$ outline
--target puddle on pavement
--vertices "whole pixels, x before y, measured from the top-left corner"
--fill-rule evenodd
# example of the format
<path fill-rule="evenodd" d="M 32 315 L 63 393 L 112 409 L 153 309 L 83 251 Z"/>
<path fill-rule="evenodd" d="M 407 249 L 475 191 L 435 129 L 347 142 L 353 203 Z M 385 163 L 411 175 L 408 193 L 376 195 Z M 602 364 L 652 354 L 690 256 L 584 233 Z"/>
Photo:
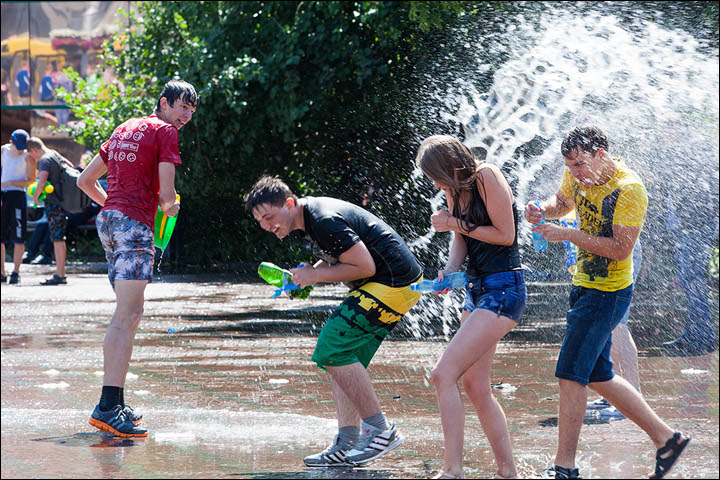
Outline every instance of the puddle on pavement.
<path fill-rule="evenodd" d="M 240 297 L 245 307 L 204 300 L 193 283 L 150 284 L 145 316 L 139 328 L 125 390 L 126 401 L 143 414 L 150 436 L 144 439 L 119 439 L 94 432 L 86 421 L 99 396 L 102 379 L 102 343 L 111 309 L 112 292 L 104 283 L 104 275 L 87 276 L 83 287 L 67 291 L 67 298 L 51 300 L 55 317 L 32 315 L 21 303 L 23 296 L 36 302 L 36 308 L 51 308 L 34 288 L 3 290 L 2 327 L 2 478 L 35 477 L 96 478 L 178 477 L 299 478 L 428 478 L 442 465 L 443 439 L 435 393 L 428 376 L 448 342 L 441 336 L 420 341 L 396 338 L 384 343 L 369 370 L 385 414 L 406 437 L 405 443 L 370 466 L 359 469 L 307 469 L 301 458 L 326 448 L 337 428 L 328 377 L 309 361 L 319 331 L 308 326 L 317 320 L 302 311 L 282 310 L 300 305 L 286 300 L 268 304 L 267 291 L 255 285 L 221 283 L 208 288 L 207 296 Z M 553 375 L 558 344 L 505 341 L 499 345 L 493 367 L 493 392 L 506 411 L 519 473 L 527 478 L 551 464 L 557 443 L 558 386 Z M 642 391 L 656 412 L 673 427 L 693 435 L 693 447 L 674 472 L 674 476 L 715 478 L 718 470 L 718 355 L 690 358 L 640 357 Z M 653 467 L 653 445 L 639 428 L 626 419 L 607 423 L 589 417 L 581 433 L 578 464 L 586 477 L 644 477 Z M 494 458 L 470 403 L 466 398 L 465 461 L 467 477 L 493 476 Z M 305 331 L 287 329 L 240 331 L 238 324 L 261 321 L 304 324 Z M 321 311 L 336 302 L 334 289 L 317 301 L 301 304 L 306 312 Z M 187 302 L 172 302 L 174 294 L 194 299 Z"/>

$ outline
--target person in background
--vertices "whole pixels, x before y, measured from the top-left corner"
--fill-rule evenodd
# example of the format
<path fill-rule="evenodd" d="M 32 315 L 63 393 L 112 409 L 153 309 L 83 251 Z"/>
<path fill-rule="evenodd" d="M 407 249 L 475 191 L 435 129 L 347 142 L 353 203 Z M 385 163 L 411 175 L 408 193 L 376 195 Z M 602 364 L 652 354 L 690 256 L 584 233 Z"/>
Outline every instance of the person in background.
<path fill-rule="evenodd" d="M 26 153 L 26 144 L 29 136 L 25 130 L 17 129 L 11 135 L 11 143 L 2 146 L 1 161 L 1 187 L 2 191 L 1 222 L 1 248 L 2 284 L 6 281 L 5 261 L 6 243 L 14 243 L 13 257 L 14 269 L 7 281 L 11 284 L 17 284 L 21 281 L 19 272 L 23 256 L 27 225 L 27 205 L 25 189 L 34 181 L 36 164 Z"/>
<path fill-rule="evenodd" d="M 38 180 L 33 199 L 35 204 L 39 204 L 39 197 L 48 182 L 54 187 L 53 192 L 46 195 L 45 202 L 45 211 L 48 220 L 49 234 L 53 244 L 56 267 L 56 271 L 52 277 L 42 282 L 41 285 L 59 285 L 67 283 L 66 274 L 66 257 L 67 253 L 66 240 L 68 221 L 66 212 L 62 206 L 63 197 L 61 164 L 65 164 L 72 169 L 74 165 L 56 151 L 46 147 L 42 140 L 36 137 L 31 137 L 27 143 L 27 153 L 38 165 Z"/>
<path fill-rule="evenodd" d="M 137 426 L 143 417 L 124 402 L 124 386 L 132 352 L 134 337 L 143 313 L 144 295 L 147 284 L 151 281 L 155 254 L 154 241 L 154 219 L 159 206 L 169 217 L 177 215 L 180 205 L 176 198 L 175 181 L 175 167 L 181 163 L 178 144 L 178 131 L 191 120 L 200 100 L 195 89 L 190 83 L 179 80 L 171 80 L 164 86 L 152 115 L 130 119 L 116 128 L 110 138 L 101 146 L 100 151 L 78 177 L 78 185 L 94 202 L 103 207 L 96 219 L 97 231 L 108 261 L 108 277 L 116 297 L 116 307 L 106 334 L 104 344 L 104 376 L 101 396 L 89 419 L 91 425 L 120 437 L 146 437 L 148 431 Z M 107 193 L 98 181 L 107 172 Z"/>

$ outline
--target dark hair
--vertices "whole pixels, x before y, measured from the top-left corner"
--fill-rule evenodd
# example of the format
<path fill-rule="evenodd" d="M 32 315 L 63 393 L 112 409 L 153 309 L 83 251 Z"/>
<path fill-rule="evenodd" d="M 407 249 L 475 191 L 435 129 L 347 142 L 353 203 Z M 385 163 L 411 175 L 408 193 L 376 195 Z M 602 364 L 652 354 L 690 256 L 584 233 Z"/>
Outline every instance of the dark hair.
<path fill-rule="evenodd" d="M 566 157 L 574 152 L 578 149 L 593 154 L 601 147 L 606 151 L 608 150 L 608 141 L 606 136 L 601 129 L 595 126 L 585 126 L 583 127 L 577 127 L 570 132 L 563 141 L 561 147 L 561 154 Z"/>
<path fill-rule="evenodd" d="M 168 104 L 172 107 L 178 99 L 196 108 L 199 101 L 199 97 L 194 87 L 189 83 L 182 80 L 170 80 L 165 85 L 156 104 L 156 108 L 160 110 L 160 99 L 164 97 L 167 99 Z"/>
<path fill-rule="evenodd" d="M 476 187 L 476 182 L 480 182 L 481 188 L 485 189 L 480 172 L 480 163 L 470 149 L 454 137 L 441 135 L 436 135 L 427 138 L 422 142 L 416 157 L 416 163 L 426 176 L 439 183 L 451 188 L 454 208 L 452 215 L 460 219 L 461 228 L 468 233 L 479 225 L 487 225 L 489 217 L 485 204 Z M 462 191 L 470 191 L 471 199 L 465 214 L 461 216 L 460 195 Z"/>
<path fill-rule="evenodd" d="M 28 150 L 35 149 L 39 149 L 41 150 L 46 148 L 45 144 L 44 143 L 40 138 L 36 137 L 31 137 L 27 140 L 26 145 L 26 149 Z"/>
<path fill-rule="evenodd" d="M 246 209 L 251 214 L 256 207 L 262 204 L 268 204 L 279 207 L 282 207 L 287 199 L 290 198 L 297 200 L 297 197 L 285 183 L 280 178 L 264 175 L 258 179 L 244 198 Z"/>

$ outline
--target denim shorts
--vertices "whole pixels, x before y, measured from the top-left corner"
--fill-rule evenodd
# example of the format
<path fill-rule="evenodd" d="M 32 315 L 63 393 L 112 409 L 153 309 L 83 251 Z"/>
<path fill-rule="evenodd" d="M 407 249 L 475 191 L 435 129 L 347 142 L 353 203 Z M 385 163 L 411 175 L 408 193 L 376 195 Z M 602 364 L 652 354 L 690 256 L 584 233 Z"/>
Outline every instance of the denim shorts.
<path fill-rule="evenodd" d="M 462 310 L 472 312 L 476 309 L 486 309 L 511 319 L 519 323 L 527 301 L 526 287 L 522 269 L 491 274 L 480 277 L 468 276 L 469 283 L 466 289 L 466 295 Z"/>
<path fill-rule="evenodd" d="M 98 234 L 105 252 L 108 263 L 108 277 L 113 289 L 116 280 L 146 280 L 151 283 L 155 255 L 154 242 L 154 235 L 149 226 L 125 215 L 121 211 L 111 210 L 104 210 L 97 215 L 96 222 Z"/>
<path fill-rule="evenodd" d="M 610 352 L 612 341 L 612 332 L 629 309 L 633 292 L 633 284 L 623 289 L 611 292 L 577 286 L 572 287 L 570 294 L 570 309 L 567 313 L 566 331 L 557 361 L 555 377 L 575 381 L 584 385 L 589 383 L 610 381 L 614 376 Z"/>

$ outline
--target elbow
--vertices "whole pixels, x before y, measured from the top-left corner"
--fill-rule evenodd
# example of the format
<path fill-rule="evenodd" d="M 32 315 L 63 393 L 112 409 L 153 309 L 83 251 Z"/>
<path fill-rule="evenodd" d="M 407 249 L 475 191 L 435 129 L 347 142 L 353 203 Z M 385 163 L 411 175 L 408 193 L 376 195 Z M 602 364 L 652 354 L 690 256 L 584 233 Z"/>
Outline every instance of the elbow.
<path fill-rule="evenodd" d="M 369 278 L 375 275 L 376 271 L 376 267 L 374 262 L 369 263 L 371 264 L 365 266 L 365 267 L 362 271 L 360 278 Z"/>
<path fill-rule="evenodd" d="M 499 240 L 498 244 L 502 246 L 512 246 L 515 242 L 515 232 L 514 230 L 510 232 L 502 232 L 502 234 Z"/>
<path fill-rule="evenodd" d="M 89 180 L 88 176 L 83 173 L 81 173 L 77 180 L 77 184 L 78 188 L 79 188 L 87 193 L 88 190 L 93 182 Z"/>

